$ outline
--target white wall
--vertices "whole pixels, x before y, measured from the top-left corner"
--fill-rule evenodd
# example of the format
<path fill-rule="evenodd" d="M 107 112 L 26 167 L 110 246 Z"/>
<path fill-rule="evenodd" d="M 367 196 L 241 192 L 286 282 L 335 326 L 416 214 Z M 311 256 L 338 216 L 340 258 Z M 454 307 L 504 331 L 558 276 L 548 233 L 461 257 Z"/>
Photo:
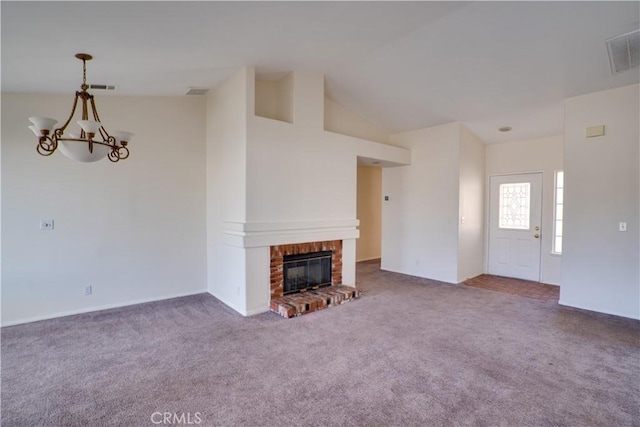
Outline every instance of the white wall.
<path fill-rule="evenodd" d="M 76 163 L 58 152 L 49 157 L 37 155 L 35 137 L 27 127 L 29 116 L 40 115 L 66 120 L 71 104 L 70 96 L 2 94 L 2 321 L 3 325 L 206 291 L 205 190 L 205 114 L 204 101 L 199 98 L 185 98 L 96 96 L 101 117 L 108 129 L 126 129 L 136 133 L 130 145 L 131 157 L 114 165 L 106 159 L 96 163 Z M 54 231 L 40 231 L 40 219 L 54 219 Z M 85 285 L 93 286 L 93 294 L 85 297 L 83 291 Z"/>
<path fill-rule="evenodd" d="M 246 305 L 246 263 L 244 249 L 225 245 L 225 223 L 232 222 L 243 223 L 246 218 L 246 198 L 247 176 L 246 163 L 247 117 L 249 109 L 253 112 L 253 102 L 249 102 L 248 87 L 253 75 L 243 68 L 207 96 L 206 113 L 206 127 L 207 191 L 206 195 L 207 215 L 207 243 L 208 289 L 210 293 L 236 310 L 242 312 Z"/>
<path fill-rule="evenodd" d="M 356 260 L 361 261 L 381 258 L 382 207 L 382 169 L 378 167 L 358 166 L 357 171 L 357 217 L 359 221 L 359 226 L 360 236 L 356 243 Z"/>
<path fill-rule="evenodd" d="M 639 153 L 640 137 L 639 84 L 570 98 L 565 101 L 564 167 L 565 172 L 564 221 L 561 304 L 638 319 L 640 315 L 640 277 L 639 200 L 640 194 Z M 605 136 L 585 139 L 585 127 L 605 124 Z M 617 231 L 621 220 L 627 223 L 627 232 Z"/>
<path fill-rule="evenodd" d="M 324 98 L 324 128 L 325 130 L 381 143 L 389 143 L 389 132 L 371 123 L 365 119 L 342 106 L 329 98 Z"/>
<path fill-rule="evenodd" d="M 515 174 L 531 172 L 543 172 L 541 241 L 541 282 L 556 285 L 561 285 L 561 270 L 562 256 L 552 253 L 553 235 L 555 171 L 563 169 L 563 135 L 494 144 L 486 145 L 486 170 L 487 178 L 492 175 Z M 487 201 L 489 196 L 487 192 Z"/>
<path fill-rule="evenodd" d="M 250 223 L 259 223 L 356 220 L 357 155 L 397 162 L 407 162 L 410 154 L 404 149 L 325 131 L 324 126 L 324 78 L 321 74 L 293 73 L 293 87 L 294 123 L 288 123 L 251 115 L 248 122 L 247 145 L 247 207 L 246 220 Z M 355 123 L 353 128 L 360 128 L 361 123 Z"/>
<path fill-rule="evenodd" d="M 330 141 L 325 139 L 321 130 L 258 117 L 253 117 L 250 121 L 247 161 L 247 221 L 256 222 L 330 220 L 354 219 L 356 204 L 356 155 L 348 145 Z"/>
<path fill-rule="evenodd" d="M 290 75 L 292 91 L 293 124 L 253 115 L 249 116 L 247 136 L 247 201 L 246 222 L 238 233 L 242 235 L 243 243 L 233 243 L 247 248 L 264 247 L 262 253 L 254 249 L 253 268 L 263 270 L 269 261 L 267 245 L 343 239 L 343 284 L 355 285 L 356 240 L 358 236 L 356 211 L 357 189 L 357 155 L 395 162 L 408 162 L 409 154 L 406 150 L 324 130 L 325 121 L 324 77 L 320 74 L 295 72 Z M 253 305 L 247 307 L 247 312 L 255 312 L 268 305 L 268 295 L 262 291 L 269 288 L 269 276 L 255 277 L 250 284 L 248 297 Z M 354 122 L 351 128 L 345 120 L 342 130 L 362 129 L 362 122 Z"/>
<path fill-rule="evenodd" d="M 409 154 L 406 150 L 324 130 L 324 79 L 322 74 L 293 72 L 277 84 L 256 82 L 254 69 L 248 66 L 208 97 L 208 135 L 207 139 L 208 175 L 209 291 L 241 314 L 249 315 L 268 310 L 270 292 L 269 247 L 273 245 L 343 239 L 343 284 L 355 285 L 355 240 L 358 236 L 356 212 L 357 156 L 376 158 L 395 164 L 409 163 Z M 291 122 L 283 121 L 279 109 L 291 117 Z M 233 205 L 226 210 L 215 206 Z M 278 99 L 268 100 L 269 95 Z"/>
<path fill-rule="evenodd" d="M 255 85 L 255 115 L 291 123 L 293 120 L 293 73 L 290 73 L 278 80 L 272 81 L 262 81 L 256 80 Z"/>
<path fill-rule="evenodd" d="M 458 242 L 458 283 L 484 273 L 484 201 L 485 161 L 485 144 L 461 124 L 460 129 L 459 170 L 459 210 L 458 221 L 459 225 Z"/>
<path fill-rule="evenodd" d="M 256 95 L 255 100 L 255 115 L 269 118 L 283 120 L 280 117 L 278 105 L 280 100 L 277 81 L 256 81 L 255 86 Z"/>
<path fill-rule="evenodd" d="M 322 75 L 293 73 L 294 89 L 294 124 L 255 116 L 249 117 L 248 126 L 247 169 L 247 222 L 290 222 L 355 219 L 356 197 L 356 155 L 348 144 L 325 139 L 322 127 L 323 123 L 324 82 Z"/>
<path fill-rule="evenodd" d="M 384 168 L 383 173 L 383 194 L 389 197 L 389 201 L 383 201 L 382 269 L 453 283 L 458 282 L 458 217 L 459 195 L 459 152 L 460 124 L 454 123 L 391 135 L 390 142 L 411 150 L 411 165 L 397 168 Z"/>

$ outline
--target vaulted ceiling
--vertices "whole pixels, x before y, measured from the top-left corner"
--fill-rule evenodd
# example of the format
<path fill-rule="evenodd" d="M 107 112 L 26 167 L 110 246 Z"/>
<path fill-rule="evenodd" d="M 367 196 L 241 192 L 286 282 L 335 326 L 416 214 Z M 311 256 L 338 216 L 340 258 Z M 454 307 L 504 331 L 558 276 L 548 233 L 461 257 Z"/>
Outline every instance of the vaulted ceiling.
<path fill-rule="evenodd" d="M 214 88 L 241 66 L 252 65 L 264 79 L 294 70 L 324 72 L 328 97 L 393 133 L 461 120 L 486 143 L 558 134 L 562 132 L 564 98 L 636 83 L 640 75 L 638 69 L 611 74 L 605 40 L 639 28 L 640 2 L 220 2 L 1 2 L 2 84 L 2 92 L 67 93 L 71 96 L 81 81 L 81 66 L 73 54 L 84 51 L 95 56 L 88 69 L 90 83 L 117 85 L 116 95 L 184 95 L 189 87 Z M 510 125 L 514 131 L 502 135 L 496 128 Z"/>

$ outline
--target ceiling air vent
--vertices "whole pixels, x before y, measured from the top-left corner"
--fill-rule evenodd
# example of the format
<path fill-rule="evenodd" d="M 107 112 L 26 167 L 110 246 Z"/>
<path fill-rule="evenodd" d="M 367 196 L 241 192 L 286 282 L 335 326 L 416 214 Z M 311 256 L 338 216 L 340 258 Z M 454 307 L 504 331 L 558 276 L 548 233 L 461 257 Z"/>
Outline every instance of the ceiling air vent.
<path fill-rule="evenodd" d="M 186 95 L 206 95 L 209 90 L 210 89 L 201 88 L 197 88 L 189 87 L 187 93 L 186 91 Z"/>
<path fill-rule="evenodd" d="M 89 87 L 89 89 L 103 90 L 114 90 L 118 87 L 114 85 L 94 84 L 90 84 Z"/>
<path fill-rule="evenodd" d="M 612 73 L 615 74 L 640 66 L 640 30 L 636 30 L 607 40 L 607 45 Z"/>

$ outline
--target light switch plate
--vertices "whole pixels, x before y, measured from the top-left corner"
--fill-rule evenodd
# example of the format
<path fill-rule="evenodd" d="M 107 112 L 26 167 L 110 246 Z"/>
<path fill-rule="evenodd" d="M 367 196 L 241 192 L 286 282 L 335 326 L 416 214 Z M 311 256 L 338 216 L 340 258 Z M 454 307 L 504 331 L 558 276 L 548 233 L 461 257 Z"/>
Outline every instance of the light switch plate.
<path fill-rule="evenodd" d="M 606 127 L 603 125 L 598 126 L 586 127 L 586 136 L 587 138 L 604 136 L 605 132 L 605 128 Z"/>
<path fill-rule="evenodd" d="M 627 230 L 627 223 L 625 222 L 619 222 L 619 231 L 622 232 L 626 232 Z"/>

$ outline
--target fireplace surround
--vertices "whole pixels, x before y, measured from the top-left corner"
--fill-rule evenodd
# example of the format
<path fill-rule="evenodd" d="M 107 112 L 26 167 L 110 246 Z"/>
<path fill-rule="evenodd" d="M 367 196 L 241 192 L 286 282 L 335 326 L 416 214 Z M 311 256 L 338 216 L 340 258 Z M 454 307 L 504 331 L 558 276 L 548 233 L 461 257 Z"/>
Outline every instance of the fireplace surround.
<path fill-rule="evenodd" d="M 342 283 L 342 240 L 326 241 L 270 246 L 270 268 L 271 276 L 270 299 L 279 298 L 286 294 L 294 293 L 304 289 L 322 286 L 338 285 Z M 321 266 L 311 264 L 312 280 L 306 280 L 302 287 L 298 285 L 285 289 L 285 257 L 293 268 L 306 267 L 302 264 L 308 261 L 302 261 L 305 258 L 321 259 L 328 260 L 329 254 L 331 258 L 327 276 L 327 261 L 320 261 L 320 264 L 324 263 L 324 272 Z M 302 269 L 293 271 L 290 278 L 298 278 L 302 273 Z M 295 263 L 301 261 L 301 265 Z M 319 276 L 317 270 L 320 270 Z"/>

